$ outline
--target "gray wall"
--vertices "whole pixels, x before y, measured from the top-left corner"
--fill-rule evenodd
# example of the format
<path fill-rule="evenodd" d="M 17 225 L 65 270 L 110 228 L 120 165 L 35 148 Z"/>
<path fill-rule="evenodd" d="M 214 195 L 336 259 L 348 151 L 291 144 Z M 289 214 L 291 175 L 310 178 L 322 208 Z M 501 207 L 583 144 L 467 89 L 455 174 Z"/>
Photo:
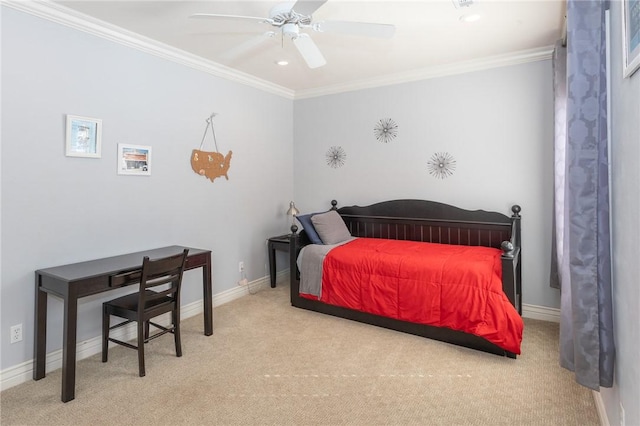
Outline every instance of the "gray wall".
<path fill-rule="evenodd" d="M 622 48 L 621 3 L 615 0 L 611 5 L 610 15 L 611 21 L 611 152 L 612 232 L 614 319 L 614 331 L 616 346 L 615 382 L 613 388 L 601 390 L 610 425 L 621 425 L 620 406 L 624 407 L 626 426 L 640 425 L 640 303 L 640 243 L 640 69 L 630 78 L 623 78 L 622 63 Z"/>
<path fill-rule="evenodd" d="M 244 260 L 249 281 L 267 276 L 266 238 L 289 231 L 286 211 L 293 192 L 292 173 L 292 101 L 200 72 L 27 14 L 2 7 L 2 147 L 1 208 L 2 230 L 1 313 L 2 333 L 0 370 L 32 359 L 34 296 L 34 269 L 175 244 L 205 248 L 213 250 L 213 294 L 233 288 L 239 278 L 238 261 Z M 192 172 L 190 164 L 191 150 L 200 146 L 206 118 L 212 111 L 220 114 L 215 120 L 219 150 L 233 152 L 228 181 L 221 177 L 212 182 Z M 65 114 L 95 117 L 103 119 L 102 159 L 65 157 Z M 148 177 L 116 175 L 117 143 L 152 145 L 152 175 Z M 100 298 L 96 297 L 80 304 L 78 342 L 100 335 Z M 48 352 L 61 347 L 61 302 L 50 297 Z M 202 296 L 199 272 L 185 274 L 184 304 L 196 301 Z M 9 345 L 8 330 L 13 324 L 23 324 L 24 341 Z M 211 138 L 205 147 L 214 150 Z"/>
<path fill-rule="evenodd" d="M 523 301 L 527 304 L 555 308 L 559 308 L 559 292 L 549 287 L 549 273 L 552 200 L 553 126 L 552 69 L 550 60 L 531 63 L 417 82 L 296 101 L 294 108 L 294 151 L 295 201 L 301 210 L 308 213 L 328 208 L 331 199 L 337 199 L 340 205 L 364 205 L 393 198 L 413 198 L 437 200 L 468 209 L 496 210 L 509 215 L 511 205 L 517 203 L 522 207 L 523 227 Z M 456 171 L 444 180 L 429 175 L 427 164 L 433 153 L 449 152 L 456 159 Z M 398 125 L 398 137 L 387 144 L 376 141 L 373 131 L 375 123 L 382 118 L 392 118 Z M 335 170 L 326 164 L 325 155 L 331 146 L 342 146 L 347 156 L 345 165 Z"/>

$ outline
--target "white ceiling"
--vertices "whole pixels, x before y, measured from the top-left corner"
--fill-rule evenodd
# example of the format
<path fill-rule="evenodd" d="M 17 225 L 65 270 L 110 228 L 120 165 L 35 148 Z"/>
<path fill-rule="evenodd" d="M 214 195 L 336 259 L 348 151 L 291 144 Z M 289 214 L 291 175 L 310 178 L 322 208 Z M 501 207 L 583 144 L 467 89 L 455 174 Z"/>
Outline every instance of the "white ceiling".
<path fill-rule="evenodd" d="M 493 58 L 525 55 L 549 49 L 562 35 L 566 0 L 475 0 L 470 7 L 455 7 L 452 0 L 407 1 L 329 0 L 312 15 L 313 21 L 332 20 L 385 23 L 396 25 L 396 34 L 390 39 L 307 31 L 328 62 L 324 67 L 309 69 L 289 38 L 276 37 L 268 39 L 249 53 L 228 61 L 222 55 L 230 49 L 274 27 L 256 20 L 234 19 L 194 19 L 188 17 L 195 13 L 211 13 L 266 17 L 277 1 L 86 1 L 54 1 L 58 4 L 130 31 L 296 92 L 315 90 L 325 87 L 355 85 L 363 81 L 371 81 L 467 64 Z M 481 17 L 477 22 L 467 23 L 460 20 L 461 15 L 477 12 Z M 282 58 L 290 62 L 285 68 L 274 63 Z"/>

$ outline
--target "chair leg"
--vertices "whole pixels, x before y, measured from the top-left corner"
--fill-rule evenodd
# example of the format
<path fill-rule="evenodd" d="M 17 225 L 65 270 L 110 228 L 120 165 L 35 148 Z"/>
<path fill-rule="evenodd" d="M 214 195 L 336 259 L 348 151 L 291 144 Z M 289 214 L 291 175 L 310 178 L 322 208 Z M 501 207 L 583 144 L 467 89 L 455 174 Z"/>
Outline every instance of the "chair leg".
<path fill-rule="evenodd" d="M 110 321 L 110 316 L 107 310 L 107 306 L 103 304 L 102 333 L 102 362 L 107 362 L 108 356 L 109 333 Z"/>
<path fill-rule="evenodd" d="M 174 338 L 176 350 L 176 357 L 182 357 L 181 339 L 180 330 L 180 319 L 179 310 L 173 310 L 172 313 L 172 317 L 174 328 Z"/>
<path fill-rule="evenodd" d="M 145 320 L 145 333 L 144 338 L 145 336 L 145 342 L 149 339 L 150 323 L 148 319 L 146 322 Z"/>
<path fill-rule="evenodd" d="M 137 323 L 138 334 L 137 338 L 138 338 L 137 346 L 138 350 L 139 374 L 140 377 L 144 377 L 146 373 L 145 372 L 144 349 L 144 321 Z"/>

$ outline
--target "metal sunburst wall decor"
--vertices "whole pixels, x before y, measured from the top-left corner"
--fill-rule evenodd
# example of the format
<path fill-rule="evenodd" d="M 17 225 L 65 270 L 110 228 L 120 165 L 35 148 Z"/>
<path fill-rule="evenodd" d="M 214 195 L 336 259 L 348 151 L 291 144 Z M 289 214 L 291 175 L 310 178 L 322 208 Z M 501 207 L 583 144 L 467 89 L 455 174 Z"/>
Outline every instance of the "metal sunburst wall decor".
<path fill-rule="evenodd" d="M 455 170 L 456 166 L 456 162 L 452 155 L 446 152 L 439 152 L 434 154 L 428 162 L 428 169 L 430 174 L 437 178 L 443 179 L 452 175 Z"/>
<path fill-rule="evenodd" d="M 326 158 L 327 164 L 333 168 L 338 168 L 344 165 L 346 160 L 346 154 L 343 148 L 339 146 L 333 146 L 326 152 Z"/>
<path fill-rule="evenodd" d="M 398 131 L 398 125 L 393 119 L 389 118 L 379 120 L 374 127 L 374 134 L 377 140 L 384 143 L 388 143 L 397 137 Z"/>

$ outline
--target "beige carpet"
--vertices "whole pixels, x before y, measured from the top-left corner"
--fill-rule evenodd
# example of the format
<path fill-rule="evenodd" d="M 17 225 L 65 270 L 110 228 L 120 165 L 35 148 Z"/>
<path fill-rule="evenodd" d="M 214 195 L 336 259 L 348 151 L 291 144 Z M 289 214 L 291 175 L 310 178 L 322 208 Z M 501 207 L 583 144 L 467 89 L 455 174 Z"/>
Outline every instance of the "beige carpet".
<path fill-rule="evenodd" d="M 599 425 L 591 392 L 575 383 L 571 374 L 558 366 L 558 325 L 526 319 L 522 356 L 514 360 L 291 307 L 288 301 L 288 285 L 279 284 L 279 288 L 262 290 L 216 308 L 214 312 L 214 336 L 204 337 L 200 315 L 183 321 L 183 358 L 175 357 L 170 335 L 154 340 L 146 346 L 147 377 L 138 378 L 136 352 L 122 347 L 111 349 L 109 363 L 101 363 L 99 354 L 78 362 L 75 400 L 65 404 L 60 401 L 61 370 L 50 372 L 45 379 L 26 383 L 2 392 L 0 424 L 5 425 L 99 425 L 188 424 L 247 425 Z"/>

